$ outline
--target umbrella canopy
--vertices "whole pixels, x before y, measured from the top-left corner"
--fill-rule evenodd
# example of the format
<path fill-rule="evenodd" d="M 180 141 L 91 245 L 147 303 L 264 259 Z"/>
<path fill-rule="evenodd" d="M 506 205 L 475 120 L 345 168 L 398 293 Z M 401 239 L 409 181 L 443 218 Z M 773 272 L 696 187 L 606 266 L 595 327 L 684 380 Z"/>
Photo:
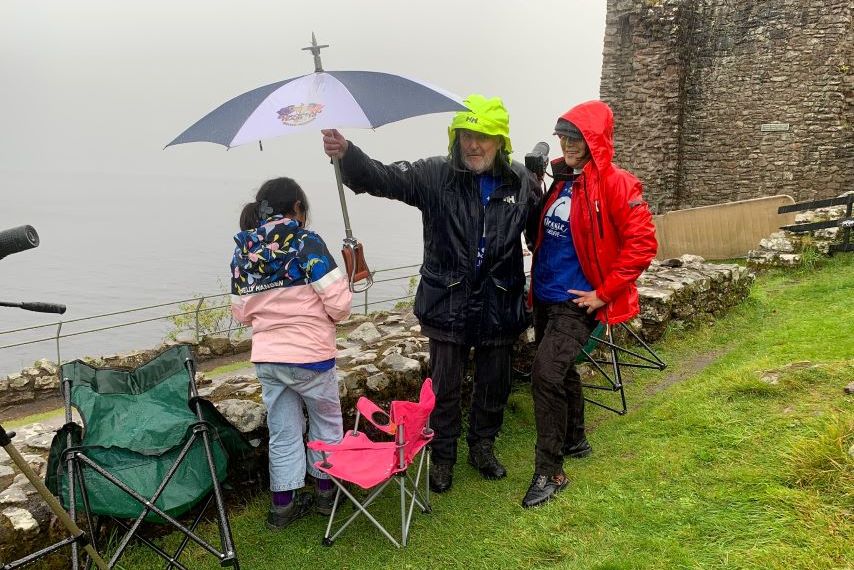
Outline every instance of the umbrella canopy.
<path fill-rule="evenodd" d="M 230 147 L 301 131 L 351 127 L 374 128 L 410 117 L 441 112 L 466 110 L 459 97 L 427 83 L 403 76 L 371 71 L 320 71 L 260 87 L 238 96 L 223 104 L 195 123 L 167 145 L 204 141 L 215 143 Z"/>
<path fill-rule="evenodd" d="M 460 97 L 433 85 L 404 76 L 372 71 L 323 71 L 319 50 L 329 46 L 319 45 L 312 33 L 312 45 L 303 49 L 314 55 L 315 72 L 257 88 L 231 99 L 209 113 L 187 129 L 166 146 L 194 142 L 211 142 L 231 147 L 302 131 L 352 127 L 374 128 L 406 118 L 435 113 L 468 110 Z M 333 159 L 346 236 L 342 252 L 352 290 L 356 291 L 352 283 L 364 280 L 370 288 L 373 276 L 364 261 L 361 244 L 353 237 L 343 189 L 339 160 Z"/>

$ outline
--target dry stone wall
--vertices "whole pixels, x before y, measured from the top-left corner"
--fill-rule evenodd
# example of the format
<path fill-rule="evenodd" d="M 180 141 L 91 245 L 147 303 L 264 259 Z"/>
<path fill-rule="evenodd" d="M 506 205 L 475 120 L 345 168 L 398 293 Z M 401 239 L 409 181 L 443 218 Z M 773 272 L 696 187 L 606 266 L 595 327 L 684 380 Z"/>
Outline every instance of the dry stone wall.
<path fill-rule="evenodd" d="M 656 212 L 786 193 L 798 201 L 835 196 L 854 187 L 854 138 L 851 131 L 854 101 L 854 40 L 852 36 L 852 3 L 848 0 L 763 0 L 609 0 L 608 7 L 600 95 L 615 110 L 615 162 L 635 173 L 644 182 L 646 198 Z"/>

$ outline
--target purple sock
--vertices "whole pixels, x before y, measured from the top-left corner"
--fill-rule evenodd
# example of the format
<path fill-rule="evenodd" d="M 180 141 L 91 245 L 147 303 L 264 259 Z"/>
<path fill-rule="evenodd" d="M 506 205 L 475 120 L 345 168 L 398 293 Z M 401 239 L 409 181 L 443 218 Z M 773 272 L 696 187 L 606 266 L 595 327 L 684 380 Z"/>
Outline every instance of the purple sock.
<path fill-rule="evenodd" d="M 329 479 L 317 479 L 316 484 L 317 490 L 323 492 L 330 490 L 334 488 L 334 483 Z"/>
<path fill-rule="evenodd" d="M 272 492 L 272 502 L 274 506 L 283 507 L 288 505 L 292 502 L 294 495 L 294 491 L 290 489 L 290 491 Z"/>

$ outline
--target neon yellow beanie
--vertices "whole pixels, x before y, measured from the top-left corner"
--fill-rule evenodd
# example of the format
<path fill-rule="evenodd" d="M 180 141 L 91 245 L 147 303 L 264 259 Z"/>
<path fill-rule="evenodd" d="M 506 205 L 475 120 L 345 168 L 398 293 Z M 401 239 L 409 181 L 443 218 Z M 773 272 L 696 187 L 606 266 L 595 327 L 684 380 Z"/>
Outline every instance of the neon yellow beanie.
<path fill-rule="evenodd" d="M 497 135 L 502 137 L 504 144 L 504 151 L 509 155 L 512 151 L 511 142 L 509 136 L 509 115 L 501 99 L 497 97 L 488 99 L 479 94 L 471 94 L 463 102 L 469 111 L 458 112 L 454 117 L 448 129 L 449 143 L 449 153 L 451 153 L 455 142 L 457 129 L 465 129 L 490 135 Z"/>

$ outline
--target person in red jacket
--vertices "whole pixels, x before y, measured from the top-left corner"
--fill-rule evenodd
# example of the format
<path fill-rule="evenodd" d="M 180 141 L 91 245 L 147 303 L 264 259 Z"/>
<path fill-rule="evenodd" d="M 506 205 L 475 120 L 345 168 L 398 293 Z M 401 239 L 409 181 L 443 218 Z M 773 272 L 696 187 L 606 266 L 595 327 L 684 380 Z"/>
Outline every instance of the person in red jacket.
<path fill-rule="evenodd" d="M 629 320 L 640 312 L 635 281 L 655 257 L 657 245 L 651 213 L 642 196 L 642 185 L 636 177 L 612 164 L 613 150 L 613 113 L 604 102 L 596 100 L 577 105 L 558 118 L 554 134 L 559 137 L 563 157 L 552 162 L 554 181 L 528 222 L 528 240 L 534 243 L 530 293 L 534 312 L 535 337 L 538 345 L 532 368 L 532 388 L 537 431 L 534 476 L 521 505 L 526 508 L 537 506 L 551 499 L 569 483 L 562 466 L 565 457 L 584 457 L 592 451 L 584 432 L 584 401 L 580 378 L 574 364 L 598 321 L 612 325 Z"/>

